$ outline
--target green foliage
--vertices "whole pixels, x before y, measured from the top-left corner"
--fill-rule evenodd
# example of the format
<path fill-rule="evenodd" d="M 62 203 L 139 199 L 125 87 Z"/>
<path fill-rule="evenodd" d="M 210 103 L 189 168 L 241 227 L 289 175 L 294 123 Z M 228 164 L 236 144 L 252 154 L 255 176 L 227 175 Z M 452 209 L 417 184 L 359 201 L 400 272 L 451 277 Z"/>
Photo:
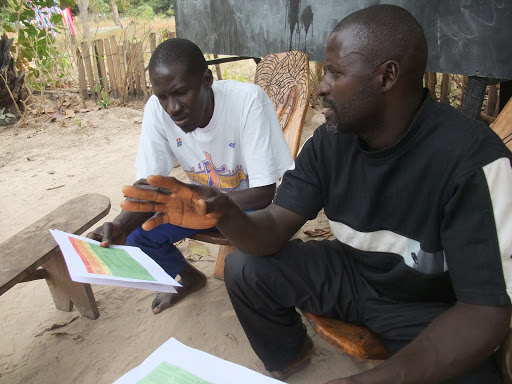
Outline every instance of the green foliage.
<path fill-rule="evenodd" d="M 67 70 L 71 67 L 69 57 L 58 49 L 55 44 L 55 38 L 45 29 L 40 30 L 35 27 L 33 23 L 35 16 L 34 12 L 27 4 L 25 0 L 2 0 L 7 2 L 8 7 L 16 12 L 10 13 L 8 21 L 1 25 L 5 31 L 16 34 L 14 43 L 12 47 L 12 52 L 18 65 L 25 63 L 24 70 L 28 72 L 27 81 L 31 83 L 37 89 L 41 89 L 49 85 L 59 85 Z M 51 20 L 54 25 L 54 31 L 59 32 L 63 31 L 62 20 L 62 15 L 51 15 Z M 42 7 L 50 7 L 54 5 L 53 0 L 33 0 L 33 4 Z"/>
<path fill-rule="evenodd" d="M 4 124 L 8 124 L 11 120 L 15 118 L 15 115 L 11 113 L 7 113 L 5 112 L 5 108 L 1 108 L 0 111 L 0 122 L 2 122 Z"/>
<path fill-rule="evenodd" d="M 147 20 L 153 20 L 155 14 L 152 7 L 147 3 L 142 3 L 135 8 L 128 12 L 128 15 Z"/>
<path fill-rule="evenodd" d="M 11 6 L 13 5 L 8 4 L 7 0 L 0 0 L 0 25 L 9 24 L 9 16 L 11 13 L 15 13 L 17 11 Z"/>
<path fill-rule="evenodd" d="M 103 14 L 109 14 L 111 11 L 111 5 L 109 0 L 91 0 L 89 5 L 89 9 L 92 13 Z"/>
<path fill-rule="evenodd" d="M 153 2 L 152 6 L 155 13 L 160 14 L 164 14 L 168 16 L 174 16 L 174 0 L 153 0 Z"/>
<path fill-rule="evenodd" d="M 101 94 L 102 99 L 96 103 L 97 105 L 102 107 L 103 108 L 107 108 L 111 103 L 108 92 L 102 91 Z"/>

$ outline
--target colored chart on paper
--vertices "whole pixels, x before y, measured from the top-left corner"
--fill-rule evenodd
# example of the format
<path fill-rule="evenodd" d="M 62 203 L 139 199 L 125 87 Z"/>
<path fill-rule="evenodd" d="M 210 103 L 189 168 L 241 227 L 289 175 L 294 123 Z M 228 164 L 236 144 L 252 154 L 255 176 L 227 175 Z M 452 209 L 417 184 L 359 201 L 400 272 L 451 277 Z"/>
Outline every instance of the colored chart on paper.
<path fill-rule="evenodd" d="M 86 268 L 87 272 L 95 274 L 114 276 L 135 279 L 150 281 L 157 281 L 152 275 L 125 250 L 114 248 L 106 248 L 72 237 L 67 237 L 75 250 L 80 257 Z"/>
<path fill-rule="evenodd" d="M 204 380 L 181 368 L 164 361 L 161 363 L 141 380 L 136 383 L 138 384 L 213 384 Z"/>

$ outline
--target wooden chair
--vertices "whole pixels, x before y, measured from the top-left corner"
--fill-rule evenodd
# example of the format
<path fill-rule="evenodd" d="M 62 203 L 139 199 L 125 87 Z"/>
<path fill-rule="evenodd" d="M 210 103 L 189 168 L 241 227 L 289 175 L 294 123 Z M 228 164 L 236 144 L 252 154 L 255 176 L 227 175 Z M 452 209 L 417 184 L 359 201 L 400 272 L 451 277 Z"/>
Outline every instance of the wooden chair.
<path fill-rule="evenodd" d="M 287 143 L 294 160 L 298 152 L 304 122 L 309 102 L 309 60 L 307 55 L 299 51 L 288 52 L 273 54 L 264 57 L 257 66 L 254 82 L 265 90 L 269 96 L 276 110 Z M 235 249 L 223 235 L 216 231 L 195 234 L 189 238 L 201 241 L 220 245 L 213 276 L 222 280 L 224 276 L 224 258 Z"/>
<path fill-rule="evenodd" d="M 303 314 L 317 334 L 332 345 L 347 353 L 348 355 L 357 359 L 371 360 L 382 360 L 388 358 L 389 354 L 384 346 L 377 336 L 367 328 L 335 319 L 315 315 L 304 311 Z M 492 128 L 501 138 L 512 152 L 512 98 L 501 112 L 492 126 Z M 498 356 L 504 377 L 507 384 L 512 384 L 512 333 L 510 333 L 508 338 L 501 348 L 501 352 Z"/>
<path fill-rule="evenodd" d="M 110 209 L 110 200 L 105 196 L 97 194 L 88 194 L 69 200 L 39 220 L 0 244 L 0 296 L 6 292 L 16 284 L 43 278 L 46 280 L 56 307 L 64 311 L 71 311 L 74 304 L 84 317 L 95 319 L 100 315 L 98 310 L 92 290 L 89 284 L 73 282 L 70 278 L 66 264 L 58 246 L 48 229 L 56 229 L 75 234 L 81 234 L 102 218 L 107 215 Z"/>

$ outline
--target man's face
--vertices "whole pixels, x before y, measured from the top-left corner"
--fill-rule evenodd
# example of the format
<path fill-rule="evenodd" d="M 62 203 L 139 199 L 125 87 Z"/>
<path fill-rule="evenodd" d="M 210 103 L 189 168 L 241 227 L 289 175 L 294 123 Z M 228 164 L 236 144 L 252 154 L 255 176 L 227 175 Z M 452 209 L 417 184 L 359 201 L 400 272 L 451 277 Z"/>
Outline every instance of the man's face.
<path fill-rule="evenodd" d="M 334 133 L 357 133 L 373 128 L 368 125 L 376 115 L 378 104 L 375 89 L 375 70 L 370 63 L 370 59 L 365 55 L 360 47 L 365 45 L 359 42 L 363 35 L 358 32 L 357 27 L 349 26 L 331 35 L 327 41 L 325 57 L 326 74 L 317 88 L 317 94 L 323 97 L 323 105 L 326 109 L 325 114 L 328 130 Z"/>
<path fill-rule="evenodd" d="M 206 126 L 211 118 L 213 111 L 213 101 L 210 96 L 212 79 L 209 69 L 204 74 L 198 75 L 190 74 L 186 67 L 180 64 L 176 64 L 169 67 L 157 67 L 150 73 L 150 77 L 154 93 L 158 98 L 161 105 L 175 123 L 178 126 L 185 132 L 193 132 L 196 128 Z"/>

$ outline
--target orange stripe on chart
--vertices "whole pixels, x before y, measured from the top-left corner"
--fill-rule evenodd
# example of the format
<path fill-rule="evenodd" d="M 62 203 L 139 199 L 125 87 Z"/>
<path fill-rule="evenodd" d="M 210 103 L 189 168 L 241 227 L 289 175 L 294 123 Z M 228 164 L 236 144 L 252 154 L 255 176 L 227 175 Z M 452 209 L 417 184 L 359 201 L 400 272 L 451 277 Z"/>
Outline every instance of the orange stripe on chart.
<path fill-rule="evenodd" d="M 69 239 L 75 250 L 80 257 L 86 268 L 87 272 L 97 274 L 108 275 L 112 275 L 111 271 L 105 263 L 92 251 L 87 242 L 70 237 Z"/>

